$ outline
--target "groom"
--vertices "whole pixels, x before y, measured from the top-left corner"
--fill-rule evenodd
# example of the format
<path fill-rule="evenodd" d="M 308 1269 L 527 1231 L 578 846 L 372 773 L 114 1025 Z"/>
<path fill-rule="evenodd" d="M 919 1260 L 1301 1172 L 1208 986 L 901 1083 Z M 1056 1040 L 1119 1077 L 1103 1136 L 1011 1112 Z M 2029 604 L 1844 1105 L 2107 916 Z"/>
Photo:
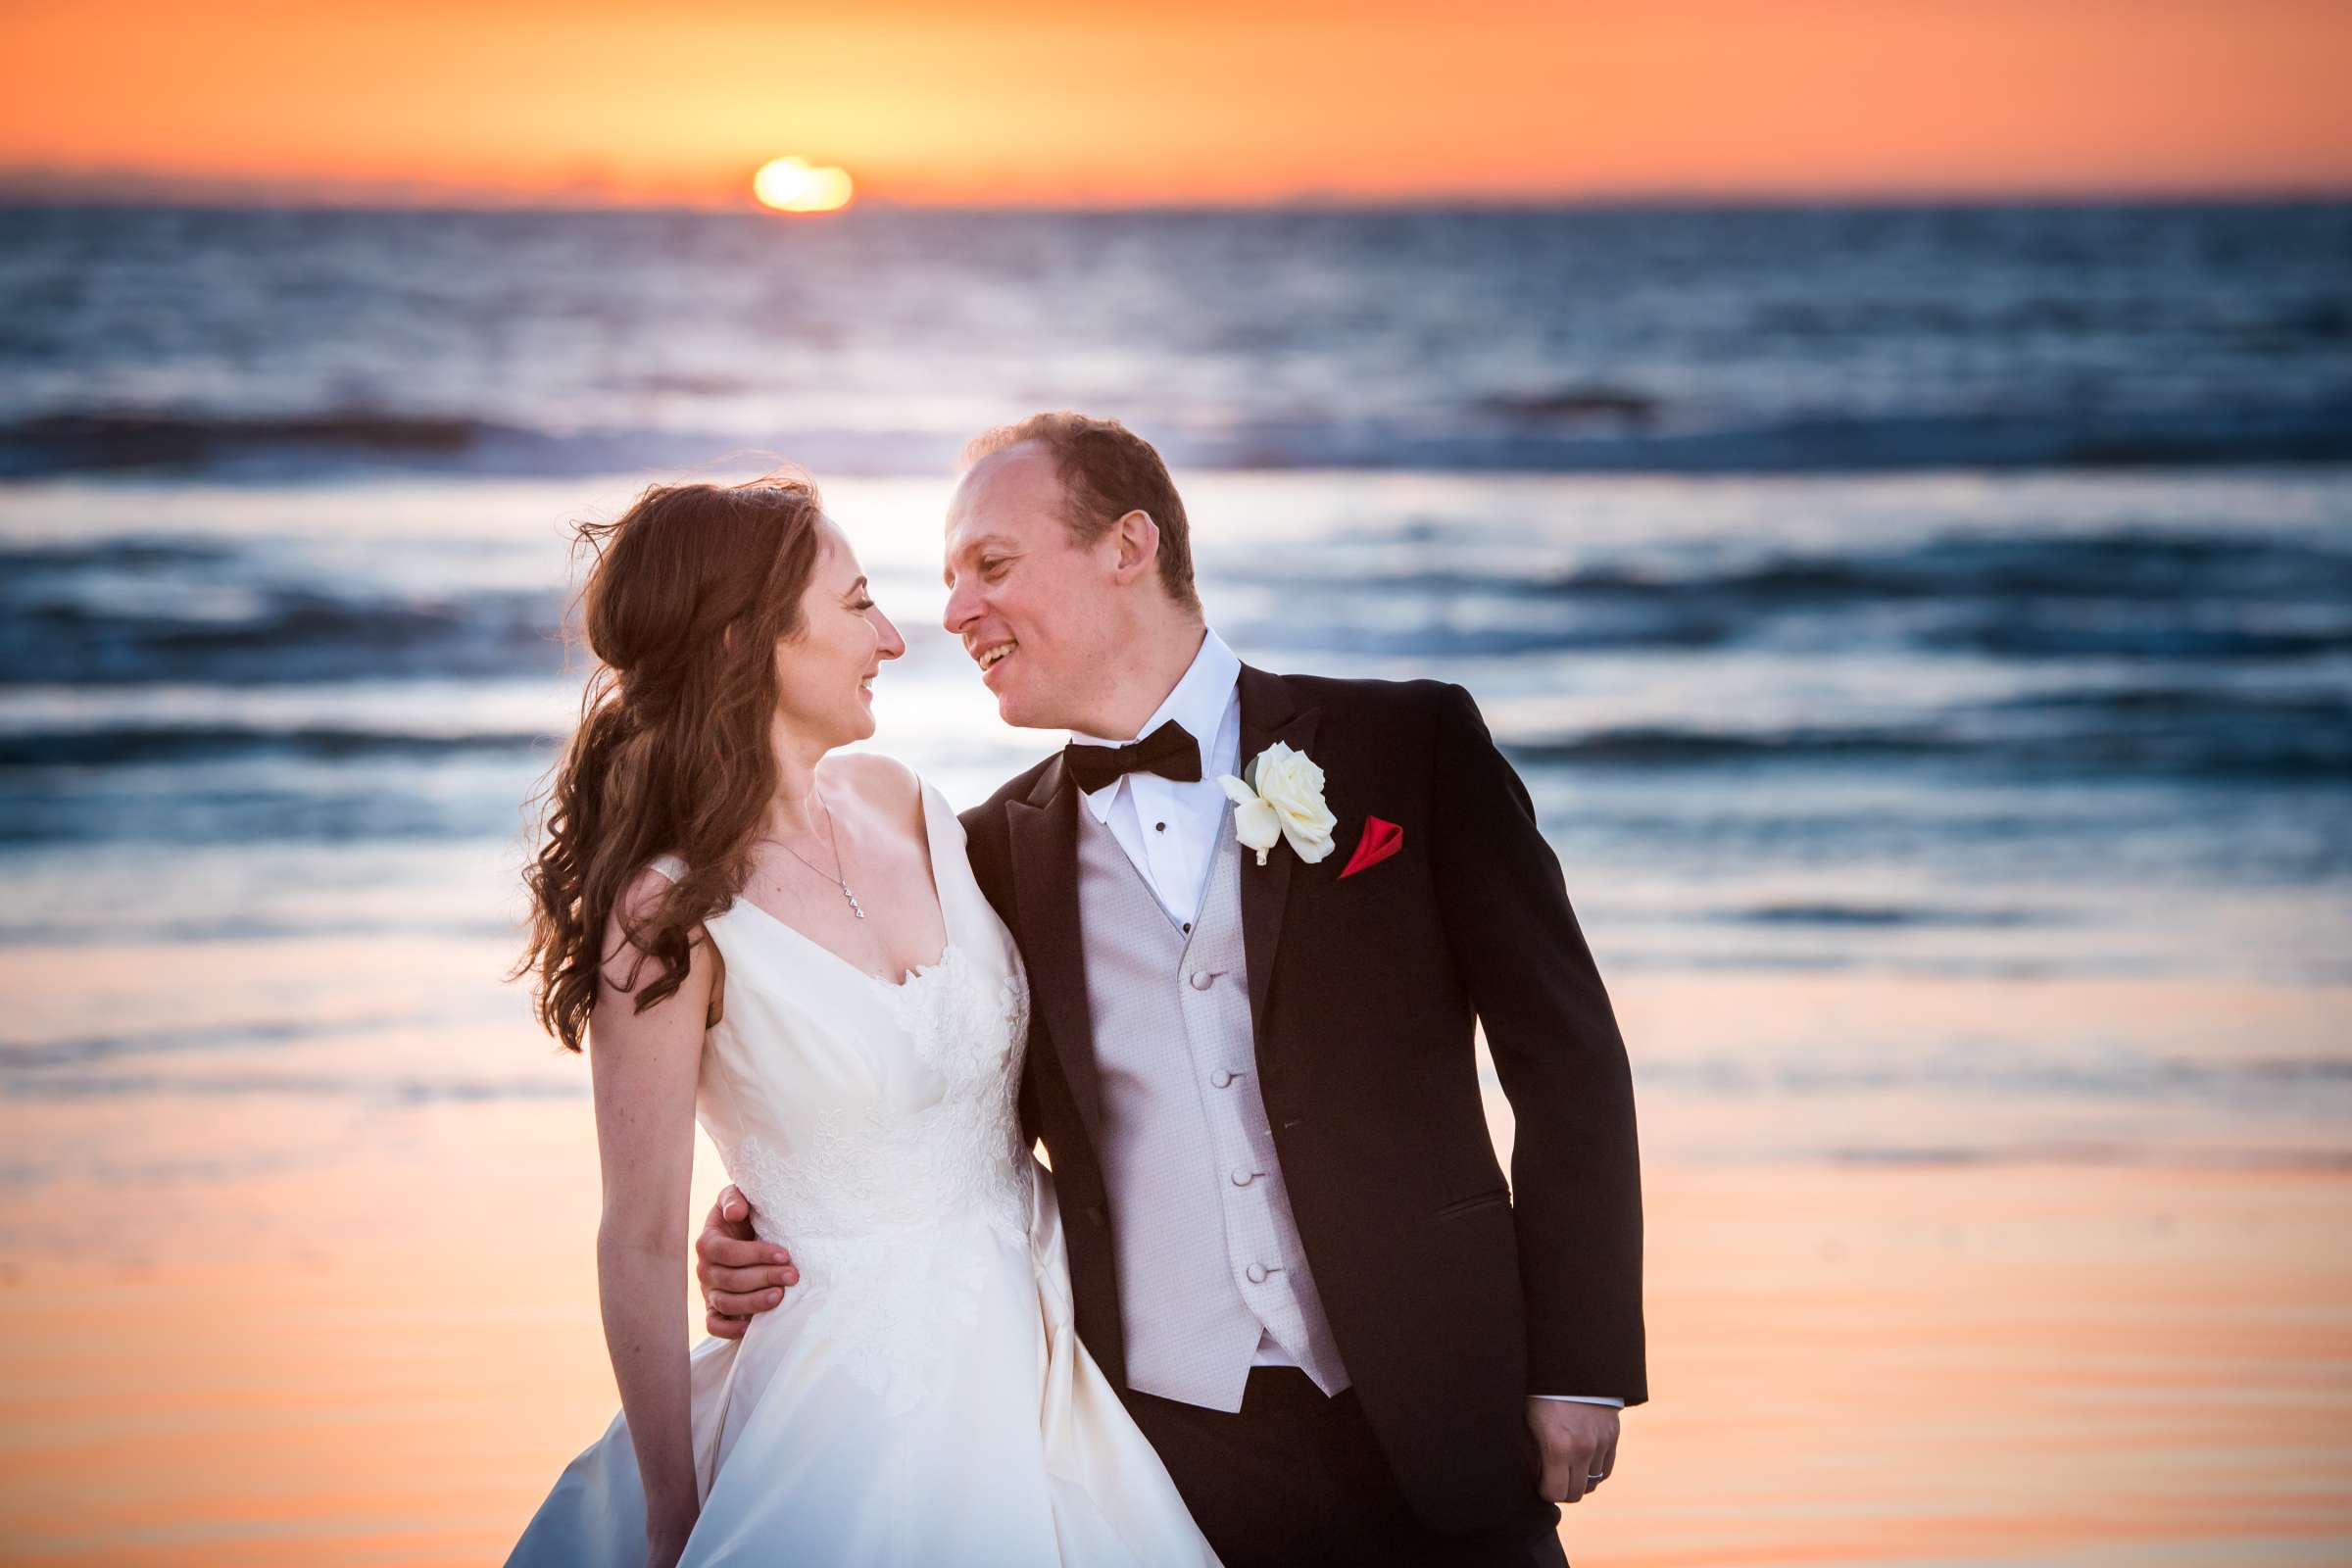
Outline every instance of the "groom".
<path fill-rule="evenodd" d="M 1201 616 L 1183 506 L 1155 450 L 1115 422 L 1051 413 L 978 438 L 948 516 L 946 617 L 1011 725 L 1071 730 L 1071 743 L 962 815 L 976 879 L 1019 942 L 1034 997 L 1021 1108 L 1050 1154 L 1065 1222 L 1079 1329 L 1226 1563 L 1562 1563 L 1553 1501 L 1575 1501 L 1613 1468 L 1620 1405 L 1644 1399 L 1638 1153 L 1628 1063 L 1610 1006 L 1525 791 L 1460 687 L 1274 675 L 1241 663 Z M 712 1333 L 733 1335 L 793 1277 L 752 1234 L 731 1187 L 697 1243 Z M 1483 1027 L 1518 1130 L 1508 1189 L 1493 1155 L 1473 1053 L 1474 1019 Z"/>

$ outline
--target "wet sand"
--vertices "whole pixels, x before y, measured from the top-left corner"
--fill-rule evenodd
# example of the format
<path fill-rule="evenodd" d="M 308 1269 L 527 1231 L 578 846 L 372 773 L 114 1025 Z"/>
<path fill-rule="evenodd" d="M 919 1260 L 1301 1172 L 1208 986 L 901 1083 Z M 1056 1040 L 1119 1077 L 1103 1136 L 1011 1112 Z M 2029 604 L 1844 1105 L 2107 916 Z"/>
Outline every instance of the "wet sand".
<path fill-rule="evenodd" d="M 1628 1414 L 1618 1476 L 1562 1527 L 1578 1564 L 2327 1564 L 2352 1551 L 2352 1176 L 2323 1171 L 1950 1164 L 1895 1166 L 1670 1162 L 1648 1173 L 1653 1402 Z M 478 1563 L 498 1560 L 564 1461 L 599 1432 L 614 1404 L 593 1303 L 596 1165 L 584 1103 L 435 1104 L 402 1113 L 399 1135 L 369 1161 L 220 1176 L 174 1209 L 172 1228 L 85 1180 L 46 1188 L 38 1221 L 53 1236 L 109 1237 L 105 1261 L 72 1262 L 55 1248 L 19 1248 L 0 1278 L 0 1533 L 12 1559 L 133 1563 Z M 722 1179 L 706 1156 L 698 1194 Z"/>

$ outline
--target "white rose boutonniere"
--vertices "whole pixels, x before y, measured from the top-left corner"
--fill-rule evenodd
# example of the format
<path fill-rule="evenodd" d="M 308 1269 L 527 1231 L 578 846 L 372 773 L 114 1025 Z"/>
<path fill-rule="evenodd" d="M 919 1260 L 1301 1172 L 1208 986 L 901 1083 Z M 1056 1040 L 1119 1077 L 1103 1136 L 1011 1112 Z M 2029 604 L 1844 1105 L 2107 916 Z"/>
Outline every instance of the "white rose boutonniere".
<path fill-rule="evenodd" d="M 1296 854 L 1305 863 L 1314 863 L 1332 854 L 1336 818 L 1324 804 L 1324 772 L 1306 755 L 1277 741 L 1260 753 L 1247 768 L 1248 779 L 1222 774 L 1217 780 L 1237 806 L 1233 821 L 1238 841 L 1255 852 L 1258 865 L 1266 865 L 1269 852 L 1279 840 L 1287 839 Z"/>

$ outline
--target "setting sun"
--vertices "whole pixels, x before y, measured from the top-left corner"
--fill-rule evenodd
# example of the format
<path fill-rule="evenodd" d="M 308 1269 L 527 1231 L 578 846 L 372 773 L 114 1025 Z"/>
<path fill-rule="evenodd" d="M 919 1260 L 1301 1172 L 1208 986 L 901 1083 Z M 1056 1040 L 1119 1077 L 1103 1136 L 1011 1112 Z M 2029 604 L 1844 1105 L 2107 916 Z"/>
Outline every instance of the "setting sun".
<path fill-rule="evenodd" d="M 763 165 L 753 177 L 753 192 L 760 202 L 771 210 L 792 213 L 812 213 L 836 211 L 849 205 L 853 197 L 853 182 L 847 172 L 837 167 L 812 167 L 800 157 L 782 157 Z"/>

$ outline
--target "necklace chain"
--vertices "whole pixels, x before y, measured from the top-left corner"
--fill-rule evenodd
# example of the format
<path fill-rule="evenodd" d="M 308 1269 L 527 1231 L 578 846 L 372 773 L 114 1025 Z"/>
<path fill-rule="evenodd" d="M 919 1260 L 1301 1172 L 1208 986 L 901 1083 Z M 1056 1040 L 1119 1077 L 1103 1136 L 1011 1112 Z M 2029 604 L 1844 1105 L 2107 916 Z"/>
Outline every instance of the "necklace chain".
<path fill-rule="evenodd" d="M 833 814 L 826 807 L 824 811 L 828 832 L 828 840 L 836 865 L 835 872 L 827 872 L 780 839 L 763 835 L 760 841 L 776 845 L 811 870 L 824 877 L 838 888 L 858 921 L 868 918 L 852 888 L 839 873 L 846 867 L 839 849 Z M 816 797 L 812 789 L 812 798 L 823 808 L 821 797 Z"/>

